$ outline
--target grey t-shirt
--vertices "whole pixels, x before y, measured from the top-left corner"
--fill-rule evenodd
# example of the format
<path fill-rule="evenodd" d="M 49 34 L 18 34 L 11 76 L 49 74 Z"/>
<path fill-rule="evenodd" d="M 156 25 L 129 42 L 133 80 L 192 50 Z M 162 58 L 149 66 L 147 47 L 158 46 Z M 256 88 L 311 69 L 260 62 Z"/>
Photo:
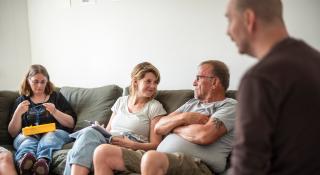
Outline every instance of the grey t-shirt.
<path fill-rule="evenodd" d="M 233 99 L 229 98 L 225 98 L 223 101 L 219 101 L 211 103 L 202 103 L 198 100 L 193 98 L 187 102 L 182 106 L 175 111 L 178 112 L 198 112 L 203 114 L 208 115 L 212 118 L 217 118 L 223 122 L 228 132 L 220 138 L 215 142 L 209 145 L 200 145 L 192 143 L 188 141 L 176 134 L 172 133 L 167 136 L 160 144 L 157 149 L 157 151 L 164 152 L 172 153 L 176 152 L 180 152 L 193 157 L 197 159 L 200 159 L 208 165 L 211 170 L 218 173 L 224 171 L 226 164 L 227 155 L 228 156 L 232 149 L 232 144 L 234 136 L 234 132 L 235 112 L 237 101 Z"/>
<path fill-rule="evenodd" d="M 128 107 L 128 102 L 129 96 L 125 96 L 118 98 L 118 99 L 111 109 L 115 114 L 115 115 L 111 124 L 111 131 L 110 131 L 112 135 L 122 135 L 123 132 L 130 132 L 138 136 L 139 136 L 139 138 L 145 142 L 149 142 L 150 124 L 151 120 L 155 117 L 161 115 L 165 115 L 166 113 L 162 105 L 159 101 L 153 99 L 146 103 L 142 109 L 138 112 L 133 113 L 129 112 Z"/>

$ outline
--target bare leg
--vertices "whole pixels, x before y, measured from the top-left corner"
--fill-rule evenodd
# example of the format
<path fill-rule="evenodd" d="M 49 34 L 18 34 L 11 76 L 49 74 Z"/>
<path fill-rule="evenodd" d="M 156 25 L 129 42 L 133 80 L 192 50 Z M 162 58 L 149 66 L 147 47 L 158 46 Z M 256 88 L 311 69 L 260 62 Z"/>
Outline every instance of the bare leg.
<path fill-rule="evenodd" d="M 122 158 L 122 152 L 120 147 L 108 144 L 104 144 L 99 146 L 95 149 L 93 160 L 94 166 L 94 174 L 97 175 L 113 175 L 113 170 L 117 170 L 124 171 L 125 167 L 124 162 Z"/>
<path fill-rule="evenodd" d="M 6 152 L 1 152 L 0 155 L 0 175 L 17 175 L 17 174 L 14 164 L 12 154 L 9 152 L 8 152 L 4 151 Z"/>
<path fill-rule="evenodd" d="M 90 172 L 90 170 L 86 167 L 81 166 L 76 164 L 72 164 L 71 169 L 71 175 L 88 175 Z"/>
<path fill-rule="evenodd" d="M 169 167 L 169 161 L 167 156 L 163 153 L 162 153 L 155 151 L 149 151 L 143 155 L 141 162 L 141 174 L 144 175 L 165 175 Z"/>

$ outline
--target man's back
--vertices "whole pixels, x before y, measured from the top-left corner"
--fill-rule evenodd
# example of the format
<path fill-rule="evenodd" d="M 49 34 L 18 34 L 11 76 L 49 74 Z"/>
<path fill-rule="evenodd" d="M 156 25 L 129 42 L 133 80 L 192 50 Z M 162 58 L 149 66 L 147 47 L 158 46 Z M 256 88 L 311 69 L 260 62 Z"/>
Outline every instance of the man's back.
<path fill-rule="evenodd" d="M 256 65 L 245 75 L 240 86 L 239 93 L 239 102 L 238 118 L 235 129 L 239 128 L 236 133 L 237 142 L 235 146 L 233 162 L 235 172 L 239 171 L 245 174 L 320 174 L 320 167 L 318 166 L 320 161 L 320 132 L 317 131 L 320 120 L 320 115 L 318 109 L 320 105 L 320 53 L 311 48 L 304 43 L 290 38 L 287 38 L 279 43 Z"/>

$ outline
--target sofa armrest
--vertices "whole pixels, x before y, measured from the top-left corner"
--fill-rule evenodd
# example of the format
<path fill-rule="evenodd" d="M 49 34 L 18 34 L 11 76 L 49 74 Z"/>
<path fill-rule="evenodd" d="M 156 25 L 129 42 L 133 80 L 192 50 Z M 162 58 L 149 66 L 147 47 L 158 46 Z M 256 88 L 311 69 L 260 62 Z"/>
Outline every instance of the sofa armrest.
<path fill-rule="evenodd" d="M 8 132 L 8 125 L 11 119 L 10 114 L 11 111 L 15 101 L 19 94 L 17 91 L 0 91 L 0 145 L 8 145 L 12 144 L 13 139 L 11 137 Z"/>

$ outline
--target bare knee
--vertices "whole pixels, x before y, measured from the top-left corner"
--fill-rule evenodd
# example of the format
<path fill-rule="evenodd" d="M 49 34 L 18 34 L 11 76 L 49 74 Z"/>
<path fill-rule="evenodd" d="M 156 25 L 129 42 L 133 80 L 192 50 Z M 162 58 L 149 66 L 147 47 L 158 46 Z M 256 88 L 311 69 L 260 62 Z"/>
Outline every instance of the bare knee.
<path fill-rule="evenodd" d="M 141 161 L 141 164 L 152 165 L 154 165 L 154 163 L 161 163 L 161 161 L 158 161 L 159 155 L 161 155 L 161 153 L 151 150 L 153 151 L 149 151 L 144 154 Z"/>
<path fill-rule="evenodd" d="M 141 171 L 144 172 L 150 172 L 144 174 L 149 174 L 157 172 L 160 174 L 165 174 L 167 170 L 169 165 L 169 161 L 166 155 L 166 154 L 155 151 L 149 151 L 143 155 L 141 162 Z"/>
<path fill-rule="evenodd" d="M 97 147 L 94 152 L 93 158 L 94 166 L 106 166 L 114 170 L 122 170 L 124 166 L 121 149 L 117 146 L 112 145 L 108 144 L 104 144 Z"/>
<path fill-rule="evenodd" d="M 112 152 L 113 148 L 108 144 L 103 144 L 101 145 L 100 145 L 95 149 L 93 157 L 94 162 L 104 162 L 111 158 L 112 154 Z"/>
<path fill-rule="evenodd" d="M 9 164 L 13 163 L 13 158 L 11 152 L 4 152 L 0 153 L 0 162 L 4 163 Z"/>
<path fill-rule="evenodd" d="M 0 175 L 5 175 L 3 174 L 12 175 L 16 175 L 16 171 L 14 166 L 13 157 L 11 153 L 12 152 L 1 152 L 0 155 Z"/>

